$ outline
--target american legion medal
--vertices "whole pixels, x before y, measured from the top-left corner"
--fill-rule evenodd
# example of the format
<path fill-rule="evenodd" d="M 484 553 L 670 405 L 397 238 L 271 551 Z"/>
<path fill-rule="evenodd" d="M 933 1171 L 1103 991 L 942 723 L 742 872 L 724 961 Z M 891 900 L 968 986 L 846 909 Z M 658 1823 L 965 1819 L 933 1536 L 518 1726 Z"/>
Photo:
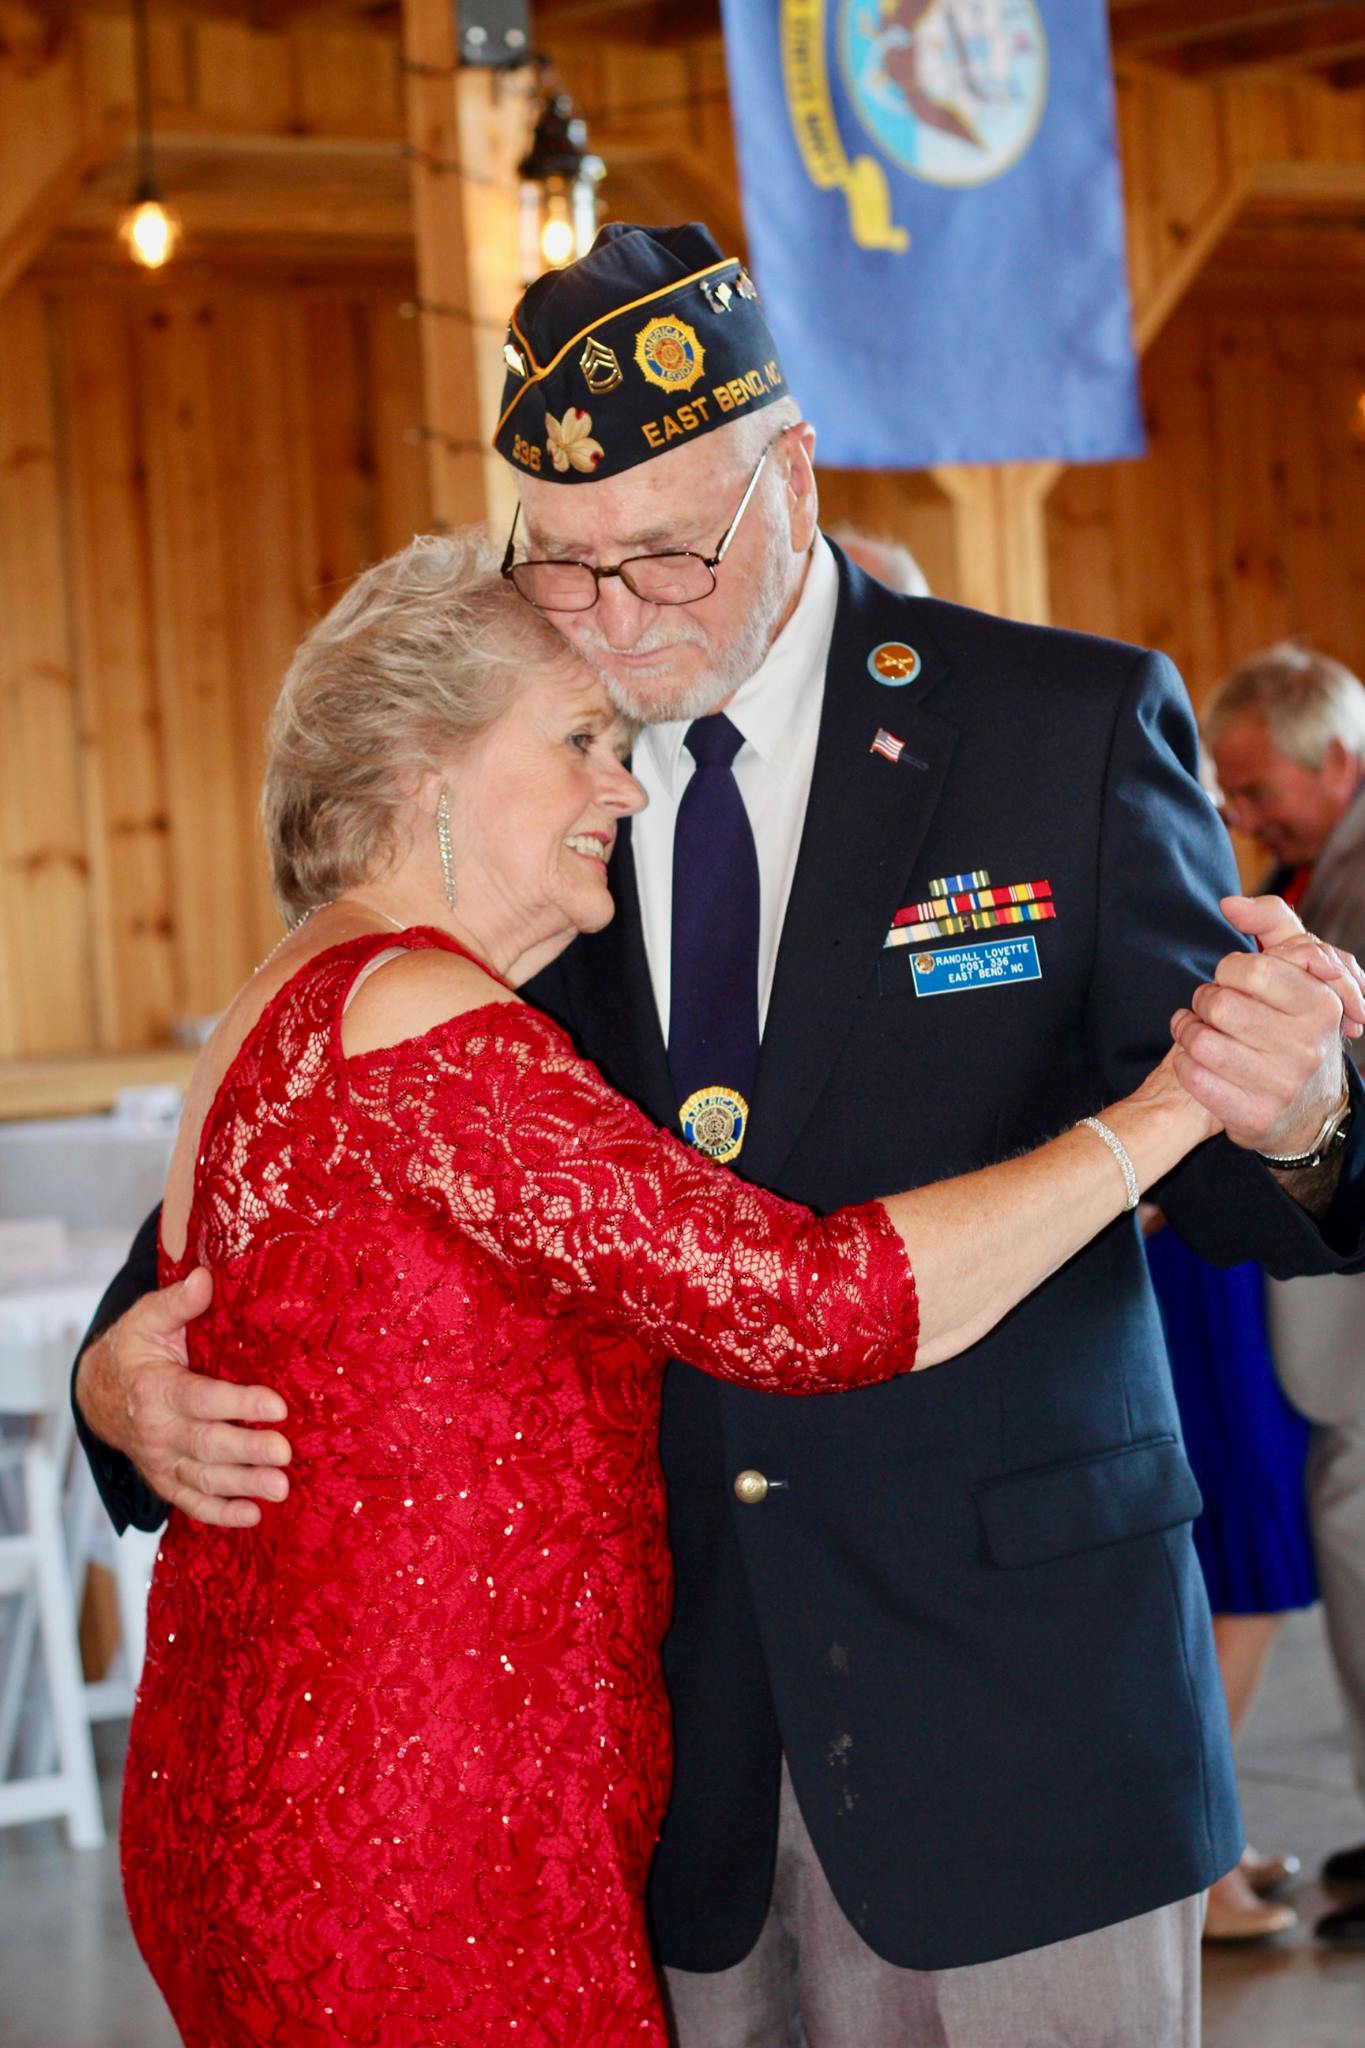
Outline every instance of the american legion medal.
<path fill-rule="evenodd" d="M 727 1163 L 737 1157 L 742 1148 L 747 1129 L 749 1104 L 737 1091 L 711 1085 L 695 1091 L 680 1105 L 679 1116 L 683 1136 L 688 1143 L 719 1163 Z"/>
<path fill-rule="evenodd" d="M 670 448 L 787 397 L 786 381 L 755 289 L 738 259 L 728 257 L 699 223 L 661 229 L 609 222 L 585 257 L 559 271 L 547 272 L 528 287 L 512 315 L 504 351 L 506 375 L 494 446 L 518 472 L 570 484 L 614 476 Z"/>
<path fill-rule="evenodd" d="M 705 350 L 694 328 L 685 321 L 676 318 L 658 317 L 649 320 L 636 337 L 634 359 L 647 380 L 663 390 L 689 391 L 704 373 Z"/>

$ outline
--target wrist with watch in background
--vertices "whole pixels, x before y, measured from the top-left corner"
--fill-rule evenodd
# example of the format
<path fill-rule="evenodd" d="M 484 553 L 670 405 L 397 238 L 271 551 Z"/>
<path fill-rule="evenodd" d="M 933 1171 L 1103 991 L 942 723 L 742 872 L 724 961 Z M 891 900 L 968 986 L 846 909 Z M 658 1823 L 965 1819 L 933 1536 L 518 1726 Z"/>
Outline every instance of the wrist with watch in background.
<path fill-rule="evenodd" d="M 1308 1148 L 1298 1154 L 1278 1155 L 1259 1152 L 1256 1156 L 1274 1171 L 1284 1173 L 1316 1170 L 1332 1159 L 1345 1145 L 1352 1121 L 1353 1107 L 1349 1085 L 1344 1078 L 1341 1098 L 1325 1120 Z"/>

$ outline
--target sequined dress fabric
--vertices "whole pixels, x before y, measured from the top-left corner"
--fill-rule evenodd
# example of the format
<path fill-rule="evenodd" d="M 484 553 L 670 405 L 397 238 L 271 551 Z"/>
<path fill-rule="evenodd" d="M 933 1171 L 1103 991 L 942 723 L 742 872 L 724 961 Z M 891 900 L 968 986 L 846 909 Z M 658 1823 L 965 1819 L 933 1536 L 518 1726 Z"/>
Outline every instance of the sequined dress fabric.
<path fill-rule="evenodd" d="M 643 1920 L 643 1887 L 667 1792 L 671 1742 L 658 1656 L 671 1596 L 656 1434 L 662 1364 L 670 1355 L 747 1386 L 815 1395 L 911 1367 L 918 1323 L 913 1281 L 900 1241 L 876 1204 L 819 1221 L 694 1154 L 614 1093 L 554 1024 L 525 1006 L 495 1002 L 382 1052 L 343 1058 L 340 1019 L 354 977 L 379 951 L 451 943 L 436 933 L 355 941 L 310 960 L 273 1000 L 238 1054 L 203 1127 L 185 1258 L 162 1257 L 163 1280 L 201 1260 L 216 1276 L 212 1309 L 188 1332 L 192 1364 L 231 1381 L 272 1384 L 286 1396 L 294 1455 L 290 1497 L 251 1531 L 215 1531 L 173 1513 L 158 1556 L 126 1778 L 122 1836 L 126 1899 L 138 1941 L 189 2047 L 373 2048 L 609 2048 L 666 2041 Z"/>

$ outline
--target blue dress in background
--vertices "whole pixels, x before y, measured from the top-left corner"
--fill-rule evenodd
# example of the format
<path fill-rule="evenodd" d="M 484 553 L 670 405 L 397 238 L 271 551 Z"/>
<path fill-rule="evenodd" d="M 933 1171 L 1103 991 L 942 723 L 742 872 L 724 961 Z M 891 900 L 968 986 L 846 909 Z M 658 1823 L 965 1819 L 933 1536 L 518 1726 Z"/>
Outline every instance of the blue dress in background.
<path fill-rule="evenodd" d="M 1162 1316 L 1188 1455 L 1205 1503 L 1192 1531 L 1214 1614 L 1276 1613 L 1312 1604 L 1318 1597 L 1304 1489 L 1304 1472 L 1310 1426 L 1287 1402 L 1275 1377 L 1267 1333 L 1263 1273 L 1254 1262 L 1217 1270 L 1191 1251 L 1169 1227 L 1146 1240 L 1149 1265 Z"/>

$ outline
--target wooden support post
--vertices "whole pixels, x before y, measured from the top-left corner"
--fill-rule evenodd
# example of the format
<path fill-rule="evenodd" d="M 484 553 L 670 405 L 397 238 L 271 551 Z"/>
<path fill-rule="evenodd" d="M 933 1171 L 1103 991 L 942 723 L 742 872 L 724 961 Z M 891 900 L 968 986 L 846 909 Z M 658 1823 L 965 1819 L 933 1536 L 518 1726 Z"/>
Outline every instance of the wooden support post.
<path fill-rule="evenodd" d="M 1049 622 L 1046 499 L 1064 466 L 1054 461 L 983 466 L 940 466 L 931 473 L 953 506 L 957 545 L 956 599 L 968 606 L 1030 623 Z"/>
<path fill-rule="evenodd" d="M 518 288 L 515 166 L 525 147 L 528 105 L 519 77 L 457 69 L 451 0 L 403 0 L 403 36 L 425 406 L 421 428 L 427 447 L 433 522 L 438 531 L 485 517 L 496 525 L 511 517 L 515 489 L 511 473 L 490 446 L 503 381 L 502 344 Z"/>

